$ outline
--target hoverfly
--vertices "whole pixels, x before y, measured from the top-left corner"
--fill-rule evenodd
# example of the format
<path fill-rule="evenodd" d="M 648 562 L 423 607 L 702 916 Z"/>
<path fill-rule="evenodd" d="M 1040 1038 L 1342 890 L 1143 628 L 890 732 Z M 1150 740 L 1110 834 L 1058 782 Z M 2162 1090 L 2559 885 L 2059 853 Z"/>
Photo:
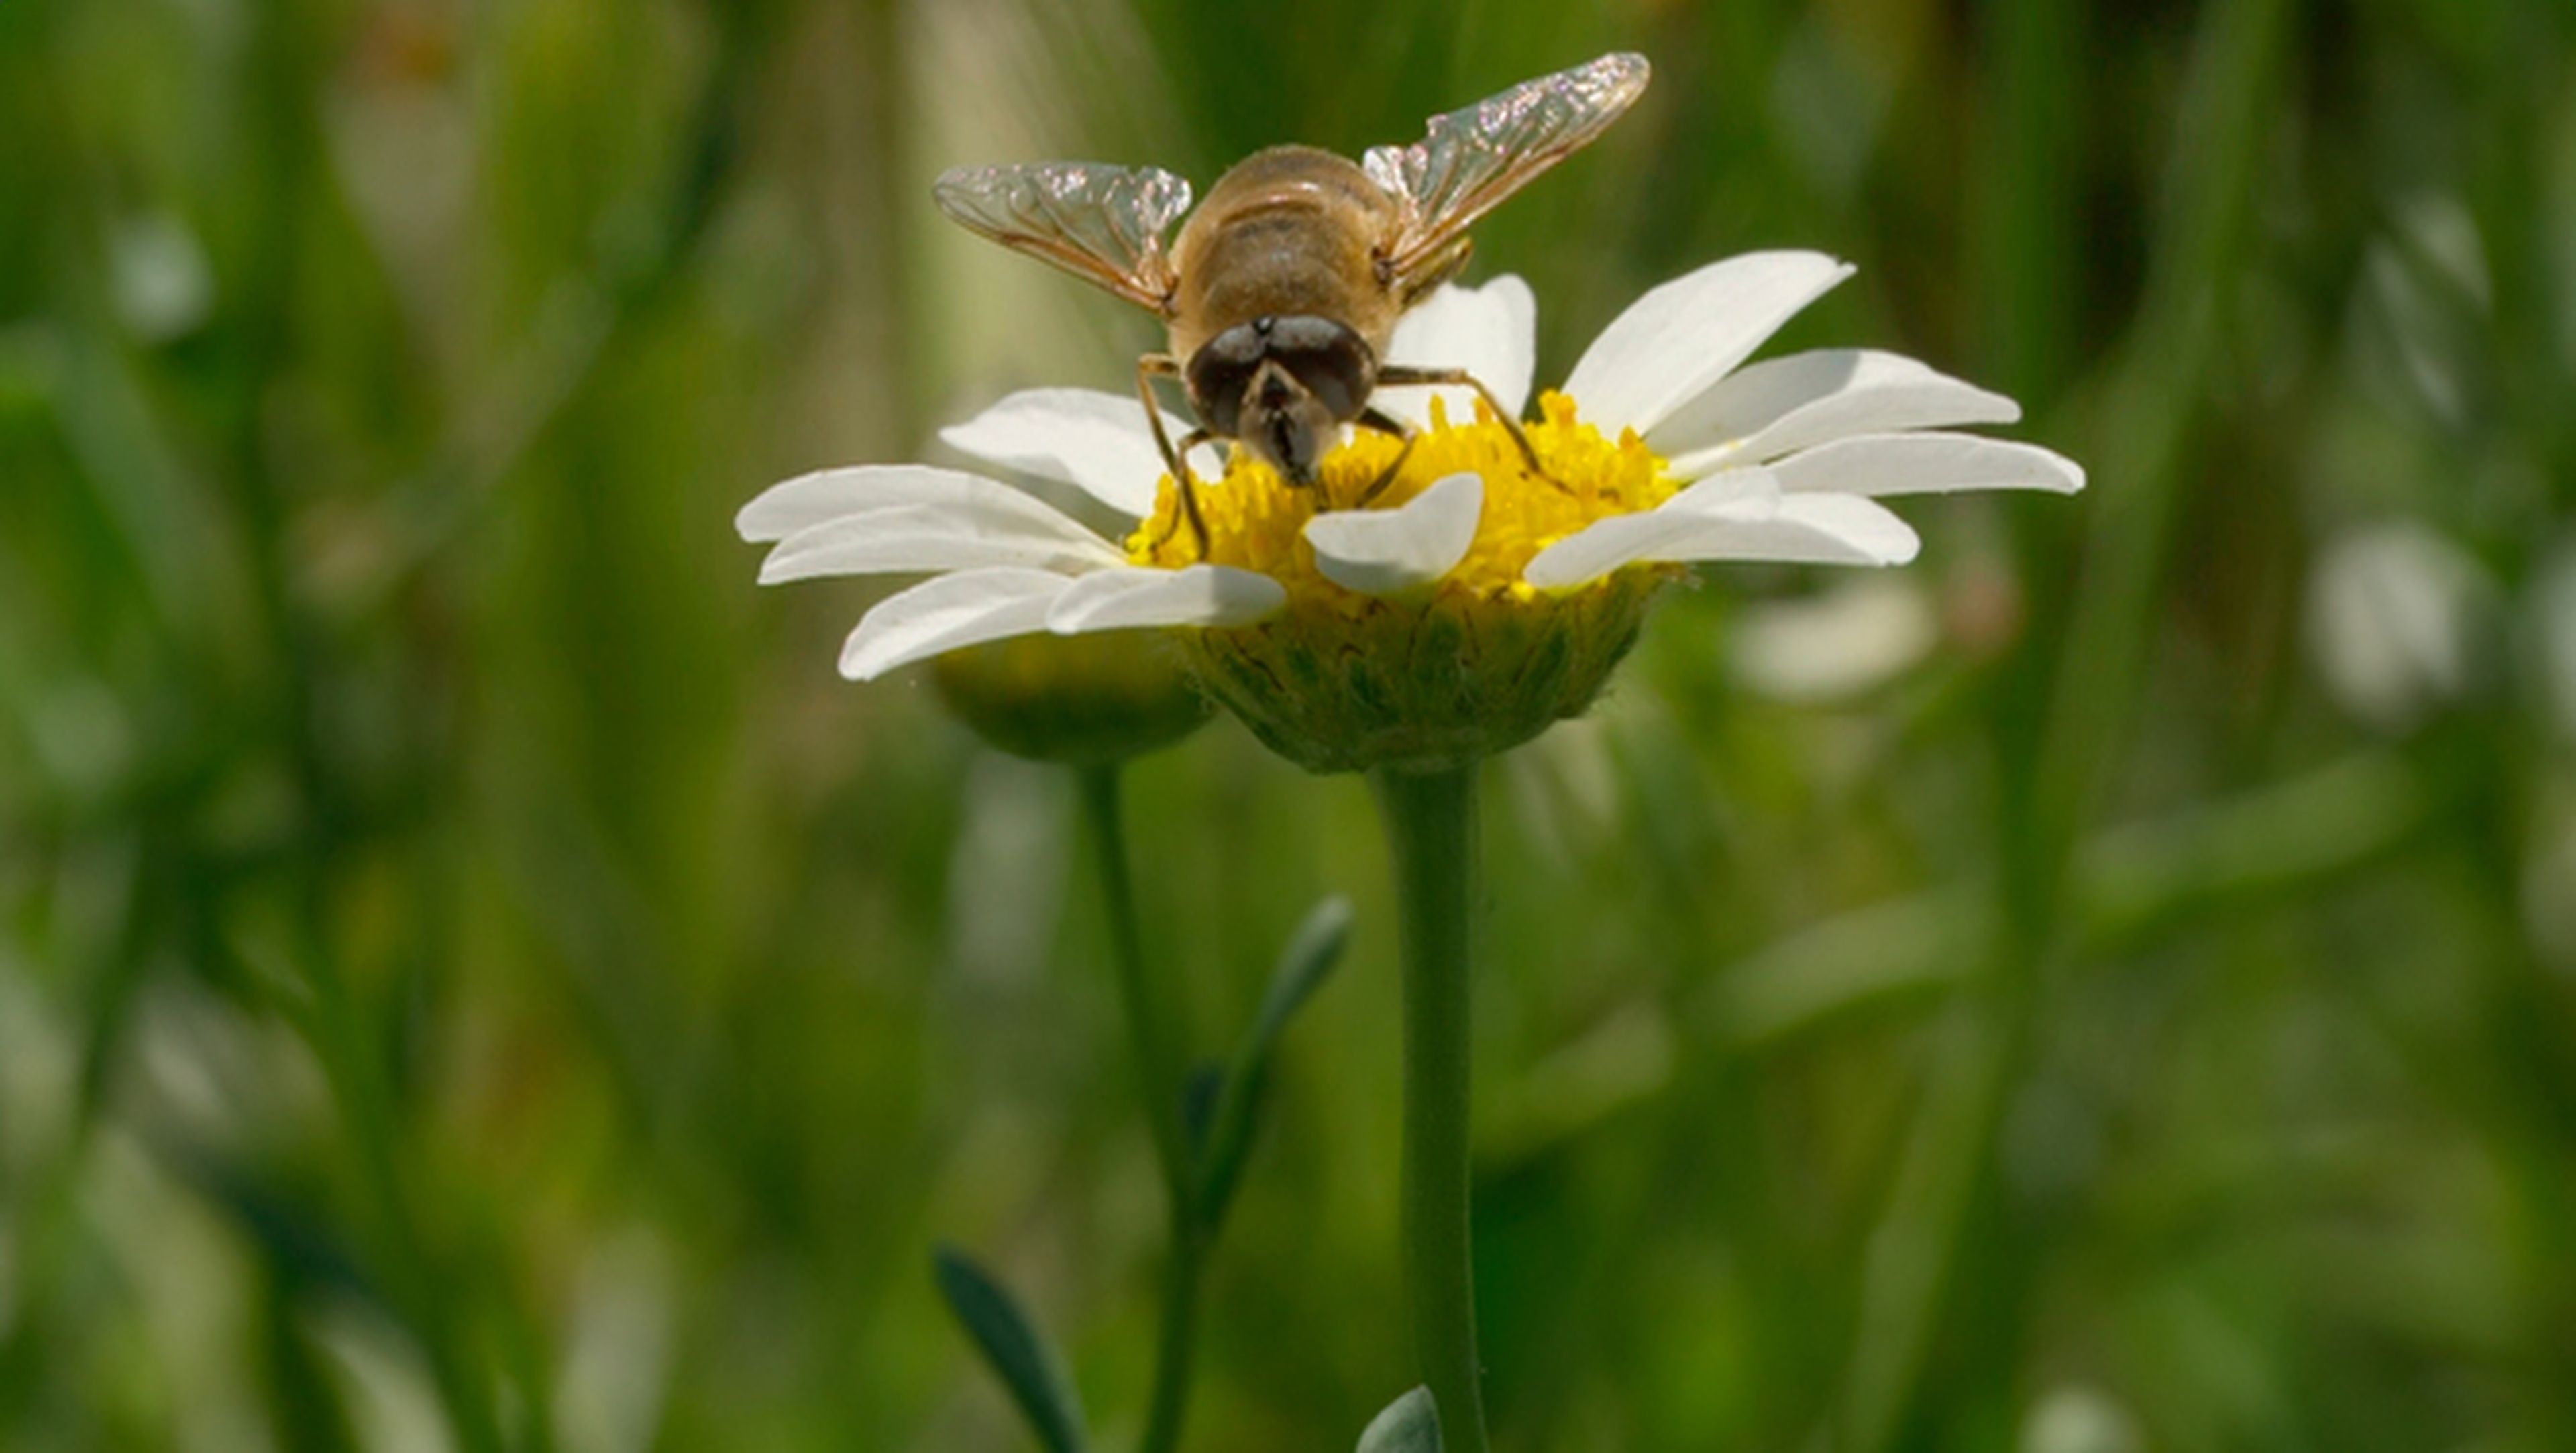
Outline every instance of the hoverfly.
<path fill-rule="evenodd" d="M 1650 77 L 1645 58 L 1621 52 L 1510 88 L 1470 107 L 1429 119 L 1423 141 L 1370 149 L 1360 163 L 1311 147 L 1284 145 L 1261 150 L 1225 172 L 1167 249 L 1163 233 L 1191 207 L 1190 184 L 1167 171 L 1079 161 L 949 170 L 934 185 L 941 210 L 970 230 L 1065 269 L 1159 315 L 1168 329 L 1169 350 L 1140 357 L 1136 388 L 1201 550 L 1208 541 L 1185 455 L 1209 439 L 1247 449 L 1293 484 L 1309 487 L 1342 425 L 1355 424 L 1412 441 L 1411 428 L 1370 405 L 1378 386 L 1467 385 L 1511 430 L 1533 472 L 1545 477 L 1524 435 L 1484 384 L 1459 368 L 1390 365 L 1383 358 L 1398 318 L 1463 269 L 1473 247 L 1466 228 L 1551 166 L 1595 139 L 1639 97 Z M 1155 377 L 1180 378 L 1198 425 L 1175 446 L 1153 397 Z M 1361 502 L 1393 478 L 1392 465 Z"/>

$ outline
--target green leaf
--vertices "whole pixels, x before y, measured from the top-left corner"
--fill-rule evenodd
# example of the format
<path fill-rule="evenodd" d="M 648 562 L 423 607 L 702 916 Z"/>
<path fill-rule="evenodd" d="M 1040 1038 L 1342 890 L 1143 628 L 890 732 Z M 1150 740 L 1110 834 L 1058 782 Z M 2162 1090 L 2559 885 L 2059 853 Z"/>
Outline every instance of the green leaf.
<path fill-rule="evenodd" d="M 1081 1453 L 1085 1446 L 1084 1422 L 1077 1396 L 1058 1356 L 1011 1296 L 964 1253 L 944 1245 L 934 1252 L 935 1274 L 941 1292 L 1023 1412 L 1042 1445 L 1051 1453 Z"/>
<path fill-rule="evenodd" d="M 1440 1453 L 1442 1442 L 1435 1401 L 1427 1388 L 1417 1387 L 1396 1400 L 1370 1423 L 1359 1439 L 1356 1453 Z"/>
<path fill-rule="evenodd" d="M 281 1286 L 294 1290 L 313 1288 L 358 1297 L 390 1313 L 396 1313 L 381 1284 L 373 1278 L 318 1208 L 265 1179 L 248 1166 L 199 1147 L 156 1139 L 152 1145 L 168 1169 L 236 1222 L 239 1230 L 265 1258 L 271 1274 Z"/>
<path fill-rule="evenodd" d="M 1205 1060 L 1193 1067 L 1183 1088 L 1182 1099 L 1182 1119 L 1192 1155 L 1203 1155 L 1227 1078 L 1227 1066 L 1219 1061 Z"/>
<path fill-rule="evenodd" d="M 1243 1056 L 1255 1062 L 1264 1061 L 1291 1017 L 1314 993 L 1346 947 L 1354 912 L 1349 898 L 1336 893 L 1320 901 L 1305 918 L 1283 954 L 1258 1012 Z"/>
<path fill-rule="evenodd" d="M 1212 1226 L 1221 1220 L 1237 1185 L 1265 1088 L 1269 1058 L 1290 1020 L 1312 996 L 1338 960 L 1347 943 L 1354 911 L 1348 898 L 1332 894 L 1309 912 L 1283 953 L 1254 1020 L 1232 1060 L 1215 1097 L 1200 1174 L 1199 1201 L 1203 1223 Z"/>

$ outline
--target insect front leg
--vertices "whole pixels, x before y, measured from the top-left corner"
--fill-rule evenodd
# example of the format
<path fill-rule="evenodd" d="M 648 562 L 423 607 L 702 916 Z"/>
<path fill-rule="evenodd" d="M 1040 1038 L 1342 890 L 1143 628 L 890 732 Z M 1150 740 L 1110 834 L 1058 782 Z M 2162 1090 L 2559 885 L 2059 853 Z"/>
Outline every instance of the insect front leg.
<path fill-rule="evenodd" d="M 1353 421 L 1360 426 L 1398 438 L 1402 445 L 1399 452 L 1359 495 L 1351 508 L 1366 508 L 1390 485 L 1408 457 L 1418 438 L 1418 432 L 1407 424 L 1370 405 Z"/>
<path fill-rule="evenodd" d="M 1462 368 L 1432 368 L 1390 364 L 1377 370 L 1376 382 L 1381 386 L 1464 386 L 1471 388 L 1506 429 L 1533 474 L 1562 490 L 1567 487 L 1544 469 L 1519 422 L 1483 382 Z"/>
<path fill-rule="evenodd" d="M 1210 538 L 1196 498 L 1194 482 L 1186 461 L 1186 451 L 1209 438 L 1206 429 L 1195 429 L 1176 450 L 1167 434 L 1150 380 L 1157 376 L 1176 377 L 1182 375 L 1178 361 L 1166 353 L 1141 355 L 1138 363 L 1137 388 L 1151 433 L 1171 475 L 1198 547 L 1199 555 L 1203 561 L 1209 552 Z M 1171 538 L 1168 530 L 1156 548 Z"/>
<path fill-rule="evenodd" d="M 1176 472 L 1175 478 L 1197 541 L 1200 557 L 1204 562 L 1209 549 L 1209 537 L 1200 516 L 1187 474 Z M 1190 451 L 1213 440 L 1214 435 L 1205 427 L 1195 427 L 1169 448 L 1184 464 Z M 1178 530 L 1178 519 L 1154 545 L 1158 549 Z"/>

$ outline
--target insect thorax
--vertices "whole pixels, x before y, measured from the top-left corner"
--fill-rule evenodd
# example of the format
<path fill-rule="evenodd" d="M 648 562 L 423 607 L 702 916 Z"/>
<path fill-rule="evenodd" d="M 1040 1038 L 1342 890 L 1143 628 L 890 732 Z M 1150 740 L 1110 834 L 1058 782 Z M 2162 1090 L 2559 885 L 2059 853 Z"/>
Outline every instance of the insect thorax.
<path fill-rule="evenodd" d="M 1352 326 L 1375 348 L 1382 348 L 1394 316 L 1374 275 L 1372 248 L 1382 229 L 1386 200 L 1355 164 L 1329 153 L 1301 147 L 1277 147 L 1254 155 L 1225 175 L 1187 223 L 1174 251 L 1181 281 L 1172 323 L 1172 352 L 1185 360 L 1212 336 L 1263 316 L 1311 315 L 1335 318 Z"/>

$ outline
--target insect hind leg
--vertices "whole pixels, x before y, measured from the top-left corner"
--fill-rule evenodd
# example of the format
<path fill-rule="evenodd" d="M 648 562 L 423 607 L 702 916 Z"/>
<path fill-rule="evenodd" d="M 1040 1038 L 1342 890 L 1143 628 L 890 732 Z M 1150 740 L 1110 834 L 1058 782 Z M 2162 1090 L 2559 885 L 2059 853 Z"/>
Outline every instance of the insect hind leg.
<path fill-rule="evenodd" d="M 1140 356 L 1137 366 L 1137 389 L 1152 436 L 1169 470 L 1203 562 L 1210 551 L 1210 537 L 1196 496 L 1195 483 L 1187 463 L 1187 451 L 1211 437 L 1205 428 L 1193 429 L 1176 448 L 1168 436 L 1150 381 L 1157 376 L 1178 377 L 1181 371 L 1178 361 L 1168 354 L 1153 353 Z M 1177 522 L 1154 544 L 1157 549 L 1169 540 Z"/>

